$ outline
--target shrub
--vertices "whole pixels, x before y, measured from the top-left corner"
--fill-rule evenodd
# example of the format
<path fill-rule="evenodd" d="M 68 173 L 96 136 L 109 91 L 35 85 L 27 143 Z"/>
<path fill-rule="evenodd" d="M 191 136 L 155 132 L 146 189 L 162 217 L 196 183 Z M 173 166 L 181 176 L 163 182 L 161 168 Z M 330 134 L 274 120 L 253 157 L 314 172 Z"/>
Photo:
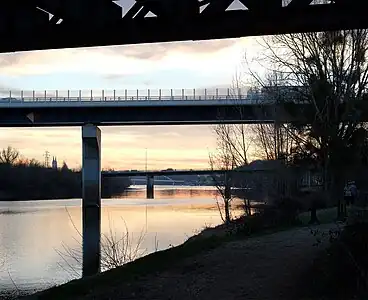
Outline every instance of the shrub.
<path fill-rule="evenodd" d="M 231 225 L 232 226 L 231 230 L 235 230 L 236 232 L 248 235 L 259 232 L 266 229 L 296 225 L 299 225 L 300 223 L 297 217 L 298 215 L 300 205 L 295 201 L 289 198 L 283 198 L 278 202 L 271 206 L 269 205 L 264 205 L 258 208 L 256 213 L 252 215 L 245 215 L 241 217 L 234 220 Z"/>
<path fill-rule="evenodd" d="M 352 299 L 353 296 L 363 296 L 366 300 L 368 277 L 368 259 L 367 255 L 368 245 L 368 224 L 357 224 L 346 226 L 343 230 L 336 233 L 336 231 L 330 231 L 330 238 L 331 244 L 324 253 L 314 261 L 313 266 L 308 275 L 311 278 L 312 286 L 308 286 L 307 289 L 311 295 L 317 295 L 321 297 L 330 297 L 333 299 Z"/>

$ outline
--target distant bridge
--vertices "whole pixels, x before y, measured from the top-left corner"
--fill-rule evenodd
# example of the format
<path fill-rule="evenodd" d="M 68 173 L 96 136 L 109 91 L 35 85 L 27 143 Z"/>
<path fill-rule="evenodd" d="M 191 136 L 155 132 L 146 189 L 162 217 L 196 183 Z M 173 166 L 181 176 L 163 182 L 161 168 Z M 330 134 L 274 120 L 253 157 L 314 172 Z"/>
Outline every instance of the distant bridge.
<path fill-rule="evenodd" d="M 157 184 L 176 185 L 184 185 L 186 181 L 182 180 L 176 180 L 164 175 L 162 175 L 157 178 L 154 179 L 154 183 Z M 147 184 L 147 175 L 146 177 L 142 177 L 134 176 L 135 177 L 131 178 L 131 181 L 134 185 L 139 184 Z"/>
<path fill-rule="evenodd" d="M 105 177 L 119 177 L 148 176 L 160 176 L 164 175 L 168 176 L 173 175 L 204 175 L 219 174 L 223 174 L 227 172 L 228 171 L 222 170 L 212 170 L 208 169 L 209 170 L 155 170 L 143 171 L 139 170 L 127 171 L 102 171 L 102 176 Z"/>
<path fill-rule="evenodd" d="M 100 174 L 104 177 L 134 177 L 139 176 L 146 177 L 146 180 L 141 180 L 146 183 L 146 195 L 147 199 L 154 199 L 154 184 L 155 180 L 154 177 L 157 176 L 183 175 L 206 175 L 224 174 L 229 171 L 223 170 L 213 170 L 209 169 L 207 170 L 172 170 L 150 171 L 140 171 L 136 170 L 132 171 L 104 171 Z"/>
<path fill-rule="evenodd" d="M 217 174 L 219 175 L 227 173 L 246 173 L 263 172 L 268 170 L 254 169 L 248 169 L 226 170 L 217 170 L 209 169 L 195 170 L 192 169 L 188 170 L 156 170 L 142 171 L 138 170 L 126 171 L 102 171 L 102 177 L 113 177 L 146 176 L 150 177 L 166 175 L 166 176 L 175 175 L 213 175 Z"/>

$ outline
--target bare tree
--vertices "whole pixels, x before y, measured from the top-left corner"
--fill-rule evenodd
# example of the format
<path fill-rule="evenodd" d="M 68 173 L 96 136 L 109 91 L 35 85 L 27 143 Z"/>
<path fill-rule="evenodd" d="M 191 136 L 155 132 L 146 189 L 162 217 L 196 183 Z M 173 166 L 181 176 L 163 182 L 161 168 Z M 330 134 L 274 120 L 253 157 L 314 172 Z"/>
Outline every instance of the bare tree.
<path fill-rule="evenodd" d="M 142 247 L 146 237 L 146 233 L 143 229 L 138 236 L 134 236 L 129 230 L 127 225 L 124 220 L 124 228 L 123 232 L 117 232 L 116 228 L 114 228 L 109 215 L 109 231 L 105 234 L 101 234 L 101 265 L 102 271 L 106 271 L 115 268 L 119 267 L 143 256 L 147 253 L 147 249 Z M 62 242 L 62 250 L 54 249 L 63 261 L 59 266 L 74 278 L 79 278 L 82 266 L 82 259 L 83 255 L 82 250 L 82 234 L 76 226 L 67 208 L 65 208 L 73 227 L 78 235 L 78 238 L 74 238 L 77 245 L 76 247 L 72 247 Z M 154 251 L 158 251 L 158 244 L 157 237 L 155 237 L 155 247 Z"/>
<path fill-rule="evenodd" d="M 18 150 L 10 146 L 7 146 L 9 147 L 5 148 L 0 151 L 0 163 L 11 164 L 15 164 L 20 157 L 20 154 Z"/>
<path fill-rule="evenodd" d="M 289 130 L 290 130 L 286 124 L 264 124 L 260 123 L 253 126 L 251 128 L 254 135 L 254 142 L 257 153 L 257 157 L 261 159 L 268 160 L 272 160 L 283 159 L 288 158 L 293 147 L 294 141 L 290 135 Z"/>
<path fill-rule="evenodd" d="M 43 165 L 41 162 L 33 158 L 34 159 L 30 159 L 29 162 L 29 166 L 32 167 L 42 167 Z"/>
<path fill-rule="evenodd" d="M 248 128 L 243 124 L 221 124 L 215 126 L 214 131 L 217 138 L 217 151 L 214 153 L 209 155 L 209 161 L 211 169 L 224 171 L 223 175 L 214 175 L 213 180 L 223 202 L 224 212 L 223 214 L 220 204 L 217 202 L 218 207 L 222 218 L 225 223 L 231 222 L 231 203 L 234 197 L 231 192 L 231 187 L 234 175 L 232 171 L 233 171 L 237 168 L 248 164 L 248 159 L 247 155 L 251 142 L 248 133 Z"/>
<path fill-rule="evenodd" d="M 255 124 L 250 127 L 254 137 L 254 143 L 257 153 L 257 157 L 262 159 L 269 160 L 284 159 L 289 156 L 294 143 L 291 133 L 292 129 L 288 124 L 281 123 L 275 110 L 273 123 L 263 123 Z M 264 97 L 259 97 L 261 102 L 268 102 L 270 100 L 279 102 L 283 100 L 280 94 L 270 93 L 265 93 L 265 89 L 270 90 L 275 90 L 278 86 L 282 86 L 284 84 L 285 78 L 276 72 L 271 72 L 266 75 L 265 82 L 259 81 L 261 80 L 256 81 L 254 88 L 249 92 L 252 93 L 255 89 L 257 94 Z"/>
<path fill-rule="evenodd" d="M 304 112 L 307 121 L 294 126 L 293 138 L 297 145 L 296 149 L 311 153 L 317 157 L 324 171 L 324 180 L 326 189 L 331 189 L 332 199 L 338 199 L 338 207 L 341 207 L 343 185 L 346 179 L 345 175 L 348 168 L 354 165 L 354 156 L 349 154 L 347 145 L 354 132 L 362 126 L 359 120 L 361 104 L 366 96 L 368 80 L 367 56 L 368 42 L 367 30 L 346 30 L 331 32 L 292 34 L 275 36 L 270 38 L 265 38 L 262 43 L 264 48 L 262 59 L 270 65 L 272 70 L 284 78 L 284 87 L 288 87 L 288 91 L 292 96 L 292 102 L 300 101 L 309 104 L 309 109 Z M 338 213 L 340 217 L 342 212 L 339 208 Z M 260 82 L 260 76 L 254 76 Z"/>
<path fill-rule="evenodd" d="M 64 171 L 68 171 L 69 169 L 69 168 L 66 162 L 64 161 L 63 160 L 62 168 L 60 168 Z"/>
<path fill-rule="evenodd" d="M 214 132 L 217 138 L 218 164 L 219 167 L 228 169 L 230 170 L 236 167 L 242 166 L 248 164 L 248 158 L 247 154 L 251 143 L 251 139 L 249 135 L 249 130 L 246 124 L 219 124 L 214 127 Z"/>

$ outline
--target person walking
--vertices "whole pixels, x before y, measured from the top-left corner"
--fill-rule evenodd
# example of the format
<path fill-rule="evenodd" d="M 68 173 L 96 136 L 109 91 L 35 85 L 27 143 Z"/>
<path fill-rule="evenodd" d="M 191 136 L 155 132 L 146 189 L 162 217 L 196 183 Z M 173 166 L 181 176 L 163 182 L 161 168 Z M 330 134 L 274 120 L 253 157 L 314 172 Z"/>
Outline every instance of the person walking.
<path fill-rule="evenodd" d="M 356 186 L 355 181 L 350 181 L 345 185 L 344 192 L 344 199 L 347 206 L 348 206 L 351 204 L 353 205 L 356 201 L 358 197 L 358 190 Z"/>
<path fill-rule="evenodd" d="M 358 197 L 358 190 L 356 186 L 355 181 L 352 181 L 350 184 L 351 199 L 349 200 L 352 202 L 349 202 L 353 205 L 355 204 Z"/>

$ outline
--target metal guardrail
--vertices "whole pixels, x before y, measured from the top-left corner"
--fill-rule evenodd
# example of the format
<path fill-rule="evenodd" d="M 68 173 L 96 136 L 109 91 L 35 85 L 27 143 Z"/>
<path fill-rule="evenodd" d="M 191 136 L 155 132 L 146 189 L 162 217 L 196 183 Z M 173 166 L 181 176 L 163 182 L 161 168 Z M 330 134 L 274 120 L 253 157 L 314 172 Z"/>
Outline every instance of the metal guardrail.
<path fill-rule="evenodd" d="M 199 96 L 195 98 L 186 96 L 184 97 L 177 96 L 169 97 L 122 97 L 118 96 L 114 97 L 104 97 L 106 98 L 96 97 L 91 98 L 83 97 L 84 98 L 72 97 L 69 98 L 65 97 L 51 97 L 43 98 L 38 97 L 32 98 L 33 97 L 13 98 L 0 98 L 0 102 L 8 102 L 12 103 L 27 102 L 61 102 L 65 101 L 70 102 L 89 102 L 93 101 L 97 102 L 125 101 L 173 101 L 191 100 L 193 101 L 210 100 L 248 100 L 252 102 L 263 101 L 265 97 L 257 97 L 259 98 L 251 97 L 244 97 L 238 98 L 234 96 L 224 96 L 220 95 L 217 97 L 203 97 Z"/>
<path fill-rule="evenodd" d="M 57 102 L 61 101 L 76 102 L 99 101 L 97 102 L 108 101 L 131 101 L 160 100 L 229 100 L 254 100 L 252 101 L 264 100 L 265 97 L 261 94 L 248 93 L 243 88 L 236 91 L 229 89 L 201 89 L 161 90 L 151 90 L 138 90 L 134 91 L 128 90 L 104 90 L 98 91 L 94 90 L 84 91 L 86 90 L 48 91 L 0 91 L 0 103 L 7 103 L 30 102 Z"/>
<path fill-rule="evenodd" d="M 203 172 L 207 171 L 211 172 L 216 171 L 223 172 L 227 170 L 215 170 L 208 168 L 206 169 L 176 169 L 162 170 L 156 169 L 158 170 L 149 169 L 151 170 L 106 170 L 102 170 L 103 173 L 123 172 L 127 172 L 126 173 L 130 172 L 137 173 L 143 173 L 148 172 L 146 173 L 159 172 L 163 172 L 161 173 L 170 172 L 196 172 L 198 171 Z"/>

